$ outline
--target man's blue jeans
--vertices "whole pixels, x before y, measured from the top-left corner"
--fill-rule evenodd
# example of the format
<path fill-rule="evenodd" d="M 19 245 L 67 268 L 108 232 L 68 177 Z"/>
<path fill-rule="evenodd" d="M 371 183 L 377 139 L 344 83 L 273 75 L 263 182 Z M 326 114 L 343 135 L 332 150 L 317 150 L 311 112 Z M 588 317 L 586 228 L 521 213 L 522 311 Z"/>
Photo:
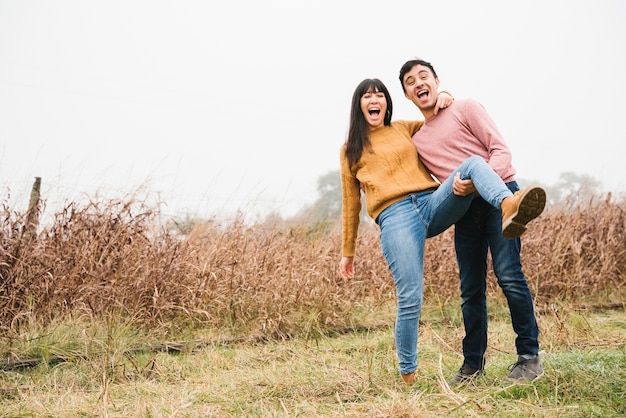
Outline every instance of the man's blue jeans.
<path fill-rule="evenodd" d="M 469 210 L 455 225 L 455 246 L 460 275 L 460 284 L 462 304 L 462 313 L 466 334 L 463 340 L 464 364 L 477 369 L 484 368 L 484 358 L 487 346 L 487 334 L 488 326 L 486 296 L 487 256 L 488 248 L 491 252 L 494 272 L 508 303 L 513 328 L 517 335 L 515 343 L 518 355 L 530 354 L 537 355 L 539 350 L 538 339 L 539 332 L 534 312 L 532 296 L 522 269 L 520 254 L 521 246 L 520 239 L 506 239 L 501 235 L 502 224 L 501 211 L 480 198 L 475 198 Z M 517 182 L 511 182 L 506 184 L 513 193 L 519 189 Z"/>
<path fill-rule="evenodd" d="M 434 191 L 426 191 L 415 194 L 393 204 L 383 210 L 376 220 L 380 228 L 380 240 L 383 253 L 393 277 L 396 288 L 397 300 L 397 314 L 395 328 L 395 339 L 400 371 L 403 374 L 410 374 L 417 369 L 418 326 L 423 297 L 424 247 L 426 238 L 439 234 L 458 221 L 468 210 L 475 196 L 471 195 L 461 197 L 453 194 L 452 189 L 454 174 L 460 171 L 462 179 L 471 179 L 480 194 L 495 207 L 499 208 L 502 200 L 512 194 L 499 177 L 481 157 L 474 156 L 469 158 L 445 181 Z"/>

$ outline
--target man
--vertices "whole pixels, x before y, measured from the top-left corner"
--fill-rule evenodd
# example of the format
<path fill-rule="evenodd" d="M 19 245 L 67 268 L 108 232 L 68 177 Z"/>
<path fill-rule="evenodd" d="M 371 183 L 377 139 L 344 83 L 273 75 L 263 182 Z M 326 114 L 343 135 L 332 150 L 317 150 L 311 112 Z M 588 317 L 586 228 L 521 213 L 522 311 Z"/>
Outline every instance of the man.
<path fill-rule="evenodd" d="M 512 367 L 508 379 L 533 381 L 544 373 L 539 355 L 538 330 L 531 293 L 522 270 L 520 255 L 520 238 L 508 239 L 502 235 L 502 213 L 477 196 L 466 214 L 455 225 L 455 247 L 459 268 L 463 318 L 466 335 L 463 340 L 463 351 L 464 361 L 458 372 L 448 383 L 455 384 L 466 382 L 484 374 L 487 334 L 486 278 L 488 248 L 491 252 L 494 271 L 509 306 L 513 328 L 517 335 L 515 342 L 518 358 Z M 445 180 L 459 163 L 472 155 L 478 155 L 484 158 L 514 193 L 520 188 L 514 179 L 515 171 L 511 164 L 511 153 L 492 119 L 478 102 L 471 100 L 457 100 L 447 108 L 434 113 L 434 106 L 437 96 L 439 80 L 433 66 L 424 60 L 417 59 L 406 62 L 401 68 L 399 77 L 405 96 L 420 109 L 425 119 L 423 127 L 412 137 L 422 162 L 439 181 Z M 465 195 L 476 191 L 470 180 L 456 182 L 455 193 Z M 541 204 L 545 205 L 545 193 Z"/>

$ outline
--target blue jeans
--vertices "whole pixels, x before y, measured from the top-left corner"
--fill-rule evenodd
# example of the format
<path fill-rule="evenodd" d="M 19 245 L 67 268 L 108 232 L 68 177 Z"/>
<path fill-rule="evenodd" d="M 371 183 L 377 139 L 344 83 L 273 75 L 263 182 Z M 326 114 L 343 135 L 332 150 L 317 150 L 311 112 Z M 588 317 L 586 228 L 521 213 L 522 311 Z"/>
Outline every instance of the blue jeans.
<path fill-rule="evenodd" d="M 464 364 L 477 369 L 484 368 L 484 359 L 487 346 L 487 309 L 486 298 L 487 252 L 491 251 L 494 273 L 508 303 L 513 328 L 517 335 L 515 343 L 518 355 L 530 354 L 537 355 L 539 350 L 538 339 L 539 332 L 534 312 L 532 296 L 522 269 L 520 254 L 521 246 L 520 239 L 506 239 L 501 235 L 502 221 L 501 211 L 480 198 L 475 198 L 469 210 L 455 225 L 455 246 L 460 275 L 461 302 L 462 313 L 466 335 L 463 340 Z M 506 184 L 513 193 L 519 189 L 515 181 Z"/>
<path fill-rule="evenodd" d="M 382 251 L 394 280 L 397 297 L 397 313 L 395 327 L 395 340 L 400 372 L 407 375 L 417 370 L 418 327 L 423 297 L 424 247 L 426 238 L 439 234 L 458 221 L 468 210 L 473 200 L 474 194 L 462 197 L 454 195 L 452 191 L 454 173 L 434 191 L 419 192 L 393 204 L 383 210 L 376 220 L 380 228 L 380 239 Z M 464 161 L 455 172 L 461 172 L 461 179 L 471 179 L 480 194 L 495 207 L 499 208 L 502 200 L 512 194 L 500 178 L 481 157 L 473 156 Z"/>

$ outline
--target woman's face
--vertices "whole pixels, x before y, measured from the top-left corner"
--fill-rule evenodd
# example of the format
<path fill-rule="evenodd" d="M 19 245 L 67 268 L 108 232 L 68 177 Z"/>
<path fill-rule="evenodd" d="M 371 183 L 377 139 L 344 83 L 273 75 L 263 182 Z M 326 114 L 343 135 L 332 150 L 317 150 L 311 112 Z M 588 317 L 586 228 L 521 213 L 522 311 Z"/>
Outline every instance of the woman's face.
<path fill-rule="evenodd" d="M 370 90 L 361 97 L 360 103 L 363 114 L 371 130 L 375 129 L 383 125 L 387 108 L 387 104 L 385 96 L 383 92 Z"/>

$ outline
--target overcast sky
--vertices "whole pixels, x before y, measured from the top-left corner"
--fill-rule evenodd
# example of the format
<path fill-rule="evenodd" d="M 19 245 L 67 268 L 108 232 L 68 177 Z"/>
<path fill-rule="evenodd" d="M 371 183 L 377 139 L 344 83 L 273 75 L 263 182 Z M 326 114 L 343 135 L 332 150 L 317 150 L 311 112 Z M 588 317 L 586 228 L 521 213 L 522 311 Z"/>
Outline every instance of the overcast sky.
<path fill-rule="evenodd" d="M 339 167 L 338 153 L 346 135 L 351 94 L 363 77 L 378 77 L 386 83 L 394 99 L 394 119 L 423 119 L 417 109 L 404 97 L 397 77 L 401 64 L 417 55 L 433 63 L 443 86 L 458 98 L 472 97 L 487 107 L 511 148 L 518 177 L 554 185 L 560 173 L 571 171 L 596 177 L 607 191 L 624 191 L 626 39 L 626 0 L 527 0 L 523 2 L 454 0 L 427 1 L 249 0 L 236 1 L 148 0 L 0 0 L 0 200 L 10 199 L 16 210 L 25 210 L 34 177 L 42 177 L 42 193 L 49 206 L 90 196 L 124 197 L 139 189 L 166 203 L 165 213 L 203 215 L 235 210 L 266 212 L 275 208 L 288 216 L 316 198 L 317 178 Z"/>

